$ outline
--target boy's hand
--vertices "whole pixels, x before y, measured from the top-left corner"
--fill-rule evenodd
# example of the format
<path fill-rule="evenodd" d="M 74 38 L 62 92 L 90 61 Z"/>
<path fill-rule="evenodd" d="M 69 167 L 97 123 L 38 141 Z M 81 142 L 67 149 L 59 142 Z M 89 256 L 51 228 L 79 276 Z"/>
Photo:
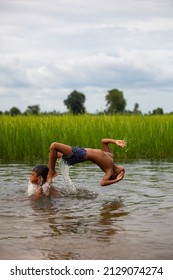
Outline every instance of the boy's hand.
<path fill-rule="evenodd" d="M 120 181 L 124 176 L 124 172 L 122 170 L 118 175 L 116 179 L 118 180 L 116 181 Z"/>
<path fill-rule="evenodd" d="M 116 140 L 116 144 L 121 147 L 125 147 L 126 145 L 126 141 L 124 140 Z"/>

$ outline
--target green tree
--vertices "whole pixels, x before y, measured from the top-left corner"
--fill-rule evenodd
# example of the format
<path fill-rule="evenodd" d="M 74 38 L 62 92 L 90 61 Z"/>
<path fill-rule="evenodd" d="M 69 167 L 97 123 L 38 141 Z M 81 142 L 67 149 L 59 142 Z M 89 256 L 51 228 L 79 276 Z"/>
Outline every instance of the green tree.
<path fill-rule="evenodd" d="M 153 110 L 152 114 L 155 115 L 163 115 L 164 113 L 163 109 L 159 107 L 158 108 Z"/>
<path fill-rule="evenodd" d="M 118 90 L 119 89 L 113 89 L 109 91 L 108 92 L 108 93 L 105 98 L 107 102 L 106 107 L 107 105 L 107 109 L 106 112 L 109 113 L 116 113 L 123 112 L 125 109 L 126 105 L 126 101 L 123 95 L 123 92 Z"/>
<path fill-rule="evenodd" d="M 139 104 L 137 103 L 134 104 L 133 114 L 141 114 L 141 111 L 139 109 Z"/>
<path fill-rule="evenodd" d="M 85 109 L 84 105 L 85 101 L 85 96 L 84 94 L 79 92 L 75 90 L 70 94 L 69 94 L 66 100 L 64 100 L 64 104 L 65 104 L 70 113 L 77 115 L 78 114 L 83 114 L 85 113 Z"/>
<path fill-rule="evenodd" d="M 40 109 L 39 105 L 31 105 L 33 106 L 28 106 L 26 112 L 25 110 L 25 114 L 29 114 L 38 115 L 40 111 Z"/>
<path fill-rule="evenodd" d="M 16 107 L 12 107 L 9 112 L 9 114 L 13 116 L 18 115 L 22 114 L 21 113 L 21 111 Z"/>

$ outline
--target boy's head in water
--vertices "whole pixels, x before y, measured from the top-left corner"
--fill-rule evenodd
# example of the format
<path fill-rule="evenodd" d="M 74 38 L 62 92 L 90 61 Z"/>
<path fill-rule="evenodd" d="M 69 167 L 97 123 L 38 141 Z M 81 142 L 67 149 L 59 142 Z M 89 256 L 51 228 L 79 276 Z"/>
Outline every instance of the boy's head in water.
<path fill-rule="evenodd" d="M 41 186 L 46 182 L 47 177 L 49 170 L 49 168 L 45 165 L 37 165 L 33 168 L 32 173 L 30 178 L 30 182 L 33 184 L 35 184 Z"/>
<path fill-rule="evenodd" d="M 61 196 L 59 191 L 51 184 L 47 182 L 47 177 L 49 170 L 49 168 L 45 165 L 36 165 L 33 169 L 30 178 L 28 186 L 28 190 L 27 192 L 31 199 L 36 200 L 44 196 L 54 196 L 59 197 Z"/>

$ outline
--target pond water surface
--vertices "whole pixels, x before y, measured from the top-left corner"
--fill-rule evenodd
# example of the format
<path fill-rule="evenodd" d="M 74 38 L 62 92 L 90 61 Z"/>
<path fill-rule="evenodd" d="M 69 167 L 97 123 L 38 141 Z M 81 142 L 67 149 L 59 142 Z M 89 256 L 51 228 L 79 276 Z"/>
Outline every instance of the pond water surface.
<path fill-rule="evenodd" d="M 70 177 L 78 191 L 74 194 L 67 193 L 59 198 L 45 198 L 37 201 L 33 201 L 27 196 L 28 180 L 33 167 L 26 164 L 0 164 L 0 259 L 84 259 L 99 259 L 173 259 L 173 180 L 172 163 L 167 163 L 137 162 L 135 163 L 124 164 L 126 171 L 126 175 L 123 181 L 119 182 L 118 184 L 102 187 L 98 184 L 103 174 L 94 164 L 79 164 L 70 168 Z M 54 185 L 63 191 L 64 189 L 62 174 L 54 179 Z"/>

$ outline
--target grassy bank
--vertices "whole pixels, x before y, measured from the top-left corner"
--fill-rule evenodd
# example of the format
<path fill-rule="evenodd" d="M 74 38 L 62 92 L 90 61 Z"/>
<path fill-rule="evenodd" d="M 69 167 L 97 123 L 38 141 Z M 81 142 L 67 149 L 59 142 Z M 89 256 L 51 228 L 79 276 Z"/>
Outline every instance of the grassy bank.
<path fill-rule="evenodd" d="M 127 143 L 127 149 L 122 149 L 112 146 L 112 150 L 113 150 L 118 159 L 124 160 L 128 159 L 173 160 L 173 150 L 172 146 L 173 140 L 173 115 L 151 116 L 92 116 L 88 115 L 76 116 L 65 115 L 63 116 L 19 116 L 15 117 L 7 116 L 0 116 L 0 161 L 38 161 L 42 162 L 47 160 L 49 151 L 49 147 L 52 142 L 57 141 L 71 145 L 80 145 L 86 147 L 100 148 L 100 139 L 105 137 L 109 138 L 126 139 Z"/>

